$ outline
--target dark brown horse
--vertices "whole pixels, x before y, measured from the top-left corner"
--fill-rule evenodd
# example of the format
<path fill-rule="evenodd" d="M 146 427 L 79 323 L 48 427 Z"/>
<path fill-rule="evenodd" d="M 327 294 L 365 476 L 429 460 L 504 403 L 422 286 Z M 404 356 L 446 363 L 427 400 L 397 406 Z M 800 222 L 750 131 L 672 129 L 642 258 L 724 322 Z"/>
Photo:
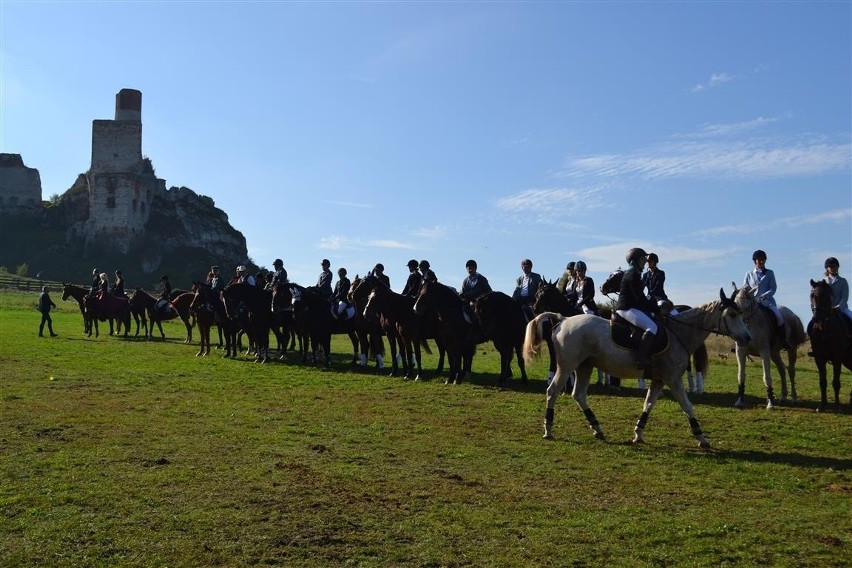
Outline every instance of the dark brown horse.
<path fill-rule="evenodd" d="M 90 322 L 88 334 L 91 337 L 93 328 L 97 338 L 99 334 L 98 321 L 109 321 L 110 335 L 114 334 L 113 320 L 118 322 L 117 330 L 120 334 L 122 324 L 124 328 L 124 337 L 128 336 L 131 318 L 129 300 L 125 297 L 120 297 L 104 292 L 98 292 L 97 294 L 85 296 L 83 302 L 86 318 Z"/>
<path fill-rule="evenodd" d="M 250 341 L 255 343 L 255 362 L 266 363 L 269 359 L 269 336 L 272 318 L 272 291 L 263 289 L 245 282 L 229 284 L 222 293 L 223 304 L 228 318 L 235 320 L 240 318 L 240 311 L 245 308 L 248 314 L 248 328 Z"/>
<path fill-rule="evenodd" d="M 832 363 L 833 373 L 834 406 L 838 410 L 840 406 L 840 377 L 843 365 L 852 371 L 852 341 L 850 337 L 846 317 L 833 307 L 831 290 L 828 284 L 823 280 L 818 281 L 810 280 L 811 288 L 810 299 L 813 316 L 807 328 L 811 343 L 814 360 L 818 370 L 821 393 L 821 402 L 818 410 L 823 411 L 828 409 L 827 394 L 827 364 Z M 852 407 L 852 392 L 850 392 L 850 407 Z"/>
<path fill-rule="evenodd" d="M 192 337 L 193 318 L 189 308 L 195 298 L 195 294 L 191 292 L 181 293 L 164 307 L 158 306 L 159 300 L 141 289 L 136 289 L 129 299 L 132 306 L 141 306 L 144 310 L 149 321 L 146 333 L 146 338 L 153 339 L 153 327 L 156 323 L 162 338 L 166 339 L 162 326 L 162 322 L 178 318 L 183 322 L 186 328 L 186 334 L 185 343 L 191 343 Z"/>
<path fill-rule="evenodd" d="M 459 296 L 456 290 L 440 283 L 425 280 L 421 286 L 417 299 L 413 308 L 415 313 L 422 315 L 428 314 L 432 309 L 436 313 L 439 321 L 439 332 L 447 352 L 447 357 L 449 364 L 449 376 L 446 383 L 458 384 L 469 376 L 476 347 L 473 324 L 465 318 L 464 301 Z"/>
<path fill-rule="evenodd" d="M 356 278 L 349 294 L 357 303 L 364 305 L 363 314 L 366 319 L 379 321 L 388 334 L 391 345 L 398 344 L 400 357 L 394 358 L 392 376 L 396 376 L 400 366 L 403 377 L 419 381 L 422 373 L 422 349 L 431 354 L 426 338 L 436 338 L 437 321 L 428 317 L 418 316 L 413 310 L 415 299 L 394 292 L 374 276 L 368 276 L 361 280 Z M 439 374 L 443 368 L 444 352 L 439 341 Z"/>
<path fill-rule="evenodd" d="M 339 320 L 332 315 L 332 307 L 329 301 L 312 290 L 293 283 L 289 283 L 290 290 L 293 300 L 295 326 L 309 335 L 314 361 L 323 363 L 325 367 L 330 367 L 331 359 L 331 335 L 336 334 L 345 334 L 349 336 L 353 349 L 353 362 L 357 362 L 359 358 L 358 354 L 359 341 L 355 328 L 355 319 Z M 303 360 L 307 360 L 307 352 L 303 352 Z"/>
<path fill-rule="evenodd" d="M 84 304 L 84 300 L 90 290 L 70 283 L 63 282 L 63 289 L 62 300 L 65 301 L 70 297 L 77 301 L 80 312 L 83 319 L 84 329 L 84 333 L 90 334 L 91 323 L 87 317 Z"/>
<path fill-rule="evenodd" d="M 500 387 L 508 385 L 512 378 L 511 364 L 513 351 L 516 356 L 522 382 L 528 380 L 523 357 L 523 345 L 526 326 L 526 317 L 522 308 L 522 304 L 501 292 L 492 291 L 478 298 L 475 303 L 475 312 L 485 337 L 493 342 L 495 349 L 500 353 L 501 361 L 501 371 L 499 382 Z"/>

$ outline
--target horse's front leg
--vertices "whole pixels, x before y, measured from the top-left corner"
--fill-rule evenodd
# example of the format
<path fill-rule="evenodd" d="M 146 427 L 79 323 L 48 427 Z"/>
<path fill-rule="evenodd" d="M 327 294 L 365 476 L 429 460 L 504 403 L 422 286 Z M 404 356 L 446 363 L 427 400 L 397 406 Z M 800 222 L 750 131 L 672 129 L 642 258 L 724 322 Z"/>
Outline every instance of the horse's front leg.
<path fill-rule="evenodd" d="M 772 360 L 772 353 L 771 352 L 761 352 L 761 360 L 763 372 L 763 382 L 766 389 L 767 400 L 766 409 L 771 411 L 775 405 L 774 389 L 773 391 L 771 368 Z M 783 373 L 783 362 L 779 370 L 779 374 Z"/>
<path fill-rule="evenodd" d="M 781 404 L 785 404 L 788 398 L 787 379 L 787 373 L 780 349 L 772 351 L 770 356 L 771 360 L 775 365 L 778 371 L 781 384 Z"/>
<path fill-rule="evenodd" d="M 832 384 L 834 392 L 834 402 L 835 410 L 840 410 L 840 387 L 841 389 L 840 377 L 843 365 L 841 361 L 832 361 L 833 375 L 833 380 Z M 850 402 L 852 405 L 852 394 L 850 394 Z"/>
<path fill-rule="evenodd" d="M 517 361 L 522 382 L 524 383 L 528 382 L 528 378 L 525 367 L 525 363 L 523 357 L 522 351 L 523 349 L 522 344 L 518 344 L 520 345 L 516 345 L 514 349 Z"/>
<path fill-rule="evenodd" d="M 644 443 L 644 439 L 643 435 L 650 413 L 663 390 L 663 382 L 660 380 L 652 380 L 650 387 L 647 391 L 642 413 L 637 421 L 634 431 L 633 443 Z"/>
<path fill-rule="evenodd" d="M 738 408 L 745 408 L 745 384 L 747 347 L 741 347 L 738 345 L 735 347 L 738 366 L 738 372 L 737 376 L 738 382 L 738 394 L 734 406 Z"/>
<path fill-rule="evenodd" d="M 678 402 L 688 418 L 693 437 L 698 441 L 700 447 L 704 449 L 710 449 L 710 442 L 704 437 L 703 433 L 687 394 L 684 388 L 680 373 L 676 377 L 670 384 L 671 392 Z"/>

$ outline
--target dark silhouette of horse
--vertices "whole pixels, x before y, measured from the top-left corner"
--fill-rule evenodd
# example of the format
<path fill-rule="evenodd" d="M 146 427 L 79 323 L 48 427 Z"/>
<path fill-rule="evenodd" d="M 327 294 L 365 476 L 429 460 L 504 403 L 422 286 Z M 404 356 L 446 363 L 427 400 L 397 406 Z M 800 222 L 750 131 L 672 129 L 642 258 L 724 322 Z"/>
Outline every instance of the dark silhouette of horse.
<path fill-rule="evenodd" d="M 355 318 L 347 320 L 339 320 L 332 315 L 332 306 L 329 301 L 312 290 L 294 283 L 289 283 L 290 291 L 293 297 L 294 319 L 297 329 L 309 335 L 315 363 L 321 359 L 326 368 L 330 367 L 331 345 L 331 335 L 336 334 L 347 334 L 352 344 L 353 350 L 353 364 L 359 360 L 358 354 L 359 341 L 355 328 L 356 323 Z M 303 361 L 306 361 L 307 352 L 303 352 Z"/>
<path fill-rule="evenodd" d="M 218 295 L 214 293 L 210 285 L 202 282 L 194 282 L 192 289 L 194 297 L 189 307 L 189 311 L 194 317 L 198 327 L 199 335 L 200 348 L 196 356 L 204 356 L 209 355 L 211 347 L 210 344 L 210 333 L 213 326 L 218 324 L 220 311 L 224 316 L 224 307 Z M 221 332 L 221 323 L 219 327 Z"/>
<path fill-rule="evenodd" d="M 432 310 L 436 312 L 439 322 L 439 332 L 446 351 L 449 364 L 449 376 L 445 383 L 459 384 L 470 375 L 476 344 L 472 323 L 465 318 L 464 307 L 464 300 L 460 298 L 456 290 L 440 283 L 424 280 L 413 308 L 415 313 L 422 315 L 427 314 Z"/>
<path fill-rule="evenodd" d="M 235 321 L 239 319 L 241 309 L 245 308 L 248 314 L 247 327 L 250 339 L 255 345 L 255 361 L 263 363 L 267 362 L 269 358 L 269 336 L 272 319 L 272 291 L 263 289 L 245 282 L 228 284 L 222 294 L 222 298 L 226 314 L 228 318 Z M 234 332 L 234 351 L 236 348 L 236 332 Z"/>
<path fill-rule="evenodd" d="M 297 332 L 294 317 L 294 311 L 291 292 L 288 283 L 276 283 L 271 287 L 272 293 L 272 316 L 271 328 L 276 337 L 277 343 L 277 348 L 280 353 L 280 360 L 284 359 L 286 350 L 295 350 L 297 341 L 299 353 L 304 353 L 304 343 L 308 338 Z"/>
<path fill-rule="evenodd" d="M 526 383 L 528 379 L 523 358 L 523 347 L 526 324 L 526 317 L 521 303 L 504 293 L 496 291 L 492 291 L 476 299 L 474 310 L 485 338 L 492 341 L 501 358 L 501 370 L 498 384 L 502 387 L 507 386 L 512 378 L 511 364 L 513 351 L 516 356 L 522 381 Z"/>
<path fill-rule="evenodd" d="M 124 337 L 128 336 L 131 318 L 129 300 L 125 297 L 120 297 L 104 292 L 98 292 L 97 294 L 84 296 L 83 302 L 85 313 L 90 324 L 88 333 L 91 337 L 93 328 L 97 338 L 99 334 L 98 321 L 109 321 L 110 330 L 108 335 L 114 335 L 113 320 L 118 322 L 117 332 L 121 332 L 121 326 L 124 325 Z"/>
<path fill-rule="evenodd" d="M 401 369 L 403 377 L 417 381 L 422 375 L 422 349 L 431 354 L 426 338 L 436 339 L 437 321 L 428 316 L 424 317 L 413 313 L 414 299 L 394 292 L 374 276 L 369 275 L 363 279 L 356 278 L 350 291 L 350 296 L 357 305 L 363 305 L 362 315 L 369 321 L 377 320 L 389 336 L 389 343 L 398 345 L 400 355 L 399 360 L 393 358 L 392 376 L 396 376 Z M 443 368 L 444 352 L 439 342 L 439 374 Z"/>
<path fill-rule="evenodd" d="M 80 312 L 83 320 L 84 328 L 84 333 L 90 334 L 91 323 L 87 317 L 84 302 L 85 297 L 88 295 L 90 290 L 70 283 L 63 282 L 63 289 L 62 300 L 65 301 L 70 297 L 77 301 Z"/>
<path fill-rule="evenodd" d="M 807 331 L 810 338 L 813 357 L 818 370 L 821 395 L 821 402 L 817 411 L 824 411 L 828 409 L 827 394 L 827 364 L 832 363 L 833 373 L 834 406 L 838 410 L 840 406 L 840 377 L 843 366 L 852 371 L 852 339 L 849 334 L 848 323 L 845 316 L 833 306 L 831 290 L 827 282 L 810 280 L 811 288 L 810 299 L 813 316 L 808 325 Z M 851 390 L 849 402 L 852 408 L 852 392 Z"/>
<path fill-rule="evenodd" d="M 193 322 L 189 308 L 195 298 L 195 294 L 191 292 L 182 292 L 173 299 L 164 311 L 158 307 L 159 300 L 140 288 L 135 290 L 130 299 L 130 303 L 136 310 L 143 309 L 149 321 L 146 327 L 146 339 L 153 339 L 153 327 L 156 323 L 162 338 L 166 339 L 162 326 L 162 322 L 178 318 L 183 322 L 186 328 L 186 334 L 185 343 L 191 343 Z"/>

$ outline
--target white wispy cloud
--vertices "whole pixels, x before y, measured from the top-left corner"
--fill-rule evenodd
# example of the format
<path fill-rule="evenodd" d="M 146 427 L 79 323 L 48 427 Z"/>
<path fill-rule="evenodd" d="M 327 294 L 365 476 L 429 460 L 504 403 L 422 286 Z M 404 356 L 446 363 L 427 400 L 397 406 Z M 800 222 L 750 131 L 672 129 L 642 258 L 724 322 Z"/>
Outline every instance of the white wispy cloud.
<path fill-rule="evenodd" d="M 686 177 L 733 179 L 792 177 L 850 171 L 852 148 L 849 142 L 833 142 L 822 139 L 780 140 L 773 138 L 753 138 L 744 140 L 682 140 L 668 143 L 622 155 L 611 154 L 570 159 L 564 169 L 556 174 L 561 177 L 592 176 L 606 178 L 621 176 L 635 176 L 651 180 Z M 737 129 L 733 125 L 729 125 L 729 133 Z"/>
<path fill-rule="evenodd" d="M 371 248 L 392 249 L 415 249 L 415 245 L 391 239 L 372 239 L 356 238 L 340 236 L 332 236 L 322 238 L 316 243 L 316 247 L 320 249 L 333 250 L 362 250 Z"/>
<path fill-rule="evenodd" d="M 403 243 L 395 240 L 380 239 L 378 240 L 373 240 L 367 241 L 367 245 L 373 247 L 379 248 L 400 249 L 412 249 L 416 248 L 415 246 L 407 243 Z"/>
<path fill-rule="evenodd" d="M 702 238 L 726 235 L 751 234 L 779 228 L 795 228 L 808 225 L 821 224 L 828 222 L 844 222 L 852 217 L 852 212 L 848 209 L 838 209 L 817 214 L 782 218 L 763 223 L 751 223 L 735 225 L 725 225 L 701 230 L 693 233 L 694 236 Z"/>
<path fill-rule="evenodd" d="M 417 238 L 432 240 L 438 240 L 445 237 L 449 232 L 449 228 L 445 224 L 432 227 L 426 227 L 414 230 L 411 234 Z"/>
<path fill-rule="evenodd" d="M 335 250 L 339 250 L 347 248 L 351 248 L 351 240 L 344 237 L 336 236 L 329 237 L 323 237 L 316 243 L 316 247 L 320 249 Z"/>
<path fill-rule="evenodd" d="M 786 113 L 778 117 L 759 117 L 755 119 L 736 123 L 707 124 L 701 126 L 697 134 L 687 136 L 706 137 L 728 136 L 758 129 L 791 117 L 791 113 Z"/>
<path fill-rule="evenodd" d="M 592 247 L 588 247 L 578 251 L 579 257 L 585 260 L 590 266 L 603 267 L 609 267 L 613 270 L 618 267 L 626 268 L 625 252 L 634 247 L 640 247 L 649 252 L 655 252 L 666 265 L 680 262 L 710 264 L 723 261 L 736 251 L 733 247 L 717 248 L 700 248 L 681 246 L 664 245 L 648 242 L 622 241 Z"/>
<path fill-rule="evenodd" d="M 525 189 L 513 195 L 500 198 L 495 202 L 495 206 L 499 209 L 512 212 L 551 212 L 555 210 L 588 210 L 602 206 L 602 200 L 600 196 L 600 190 L 594 189 L 544 188 L 546 189 Z"/>
<path fill-rule="evenodd" d="M 707 82 L 697 84 L 692 88 L 692 92 L 701 92 L 708 89 L 718 87 L 728 82 L 732 81 L 735 77 L 732 75 L 722 72 L 724 73 L 716 73 L 712 74 Z"/>

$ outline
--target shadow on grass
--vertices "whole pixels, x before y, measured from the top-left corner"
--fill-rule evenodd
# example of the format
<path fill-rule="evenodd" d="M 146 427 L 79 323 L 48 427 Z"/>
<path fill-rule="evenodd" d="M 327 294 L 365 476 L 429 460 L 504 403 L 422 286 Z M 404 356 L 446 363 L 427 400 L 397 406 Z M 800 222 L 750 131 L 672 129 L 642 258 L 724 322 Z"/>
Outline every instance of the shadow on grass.
<path fill-rule="evenodd" d="M 690 453 L 689 456 L 705 457 L 711 456 L 722 462 L 729 460 L 744 461 L 756 463 L 770 463 L 800 467 L 817 468 L 830 468 L 836 471 L 846 471 L 852 469 L 852 459 L 812 456 L 789 452 L 776 452 L 757 450 L 714 450 L 703 453 Z"/>

